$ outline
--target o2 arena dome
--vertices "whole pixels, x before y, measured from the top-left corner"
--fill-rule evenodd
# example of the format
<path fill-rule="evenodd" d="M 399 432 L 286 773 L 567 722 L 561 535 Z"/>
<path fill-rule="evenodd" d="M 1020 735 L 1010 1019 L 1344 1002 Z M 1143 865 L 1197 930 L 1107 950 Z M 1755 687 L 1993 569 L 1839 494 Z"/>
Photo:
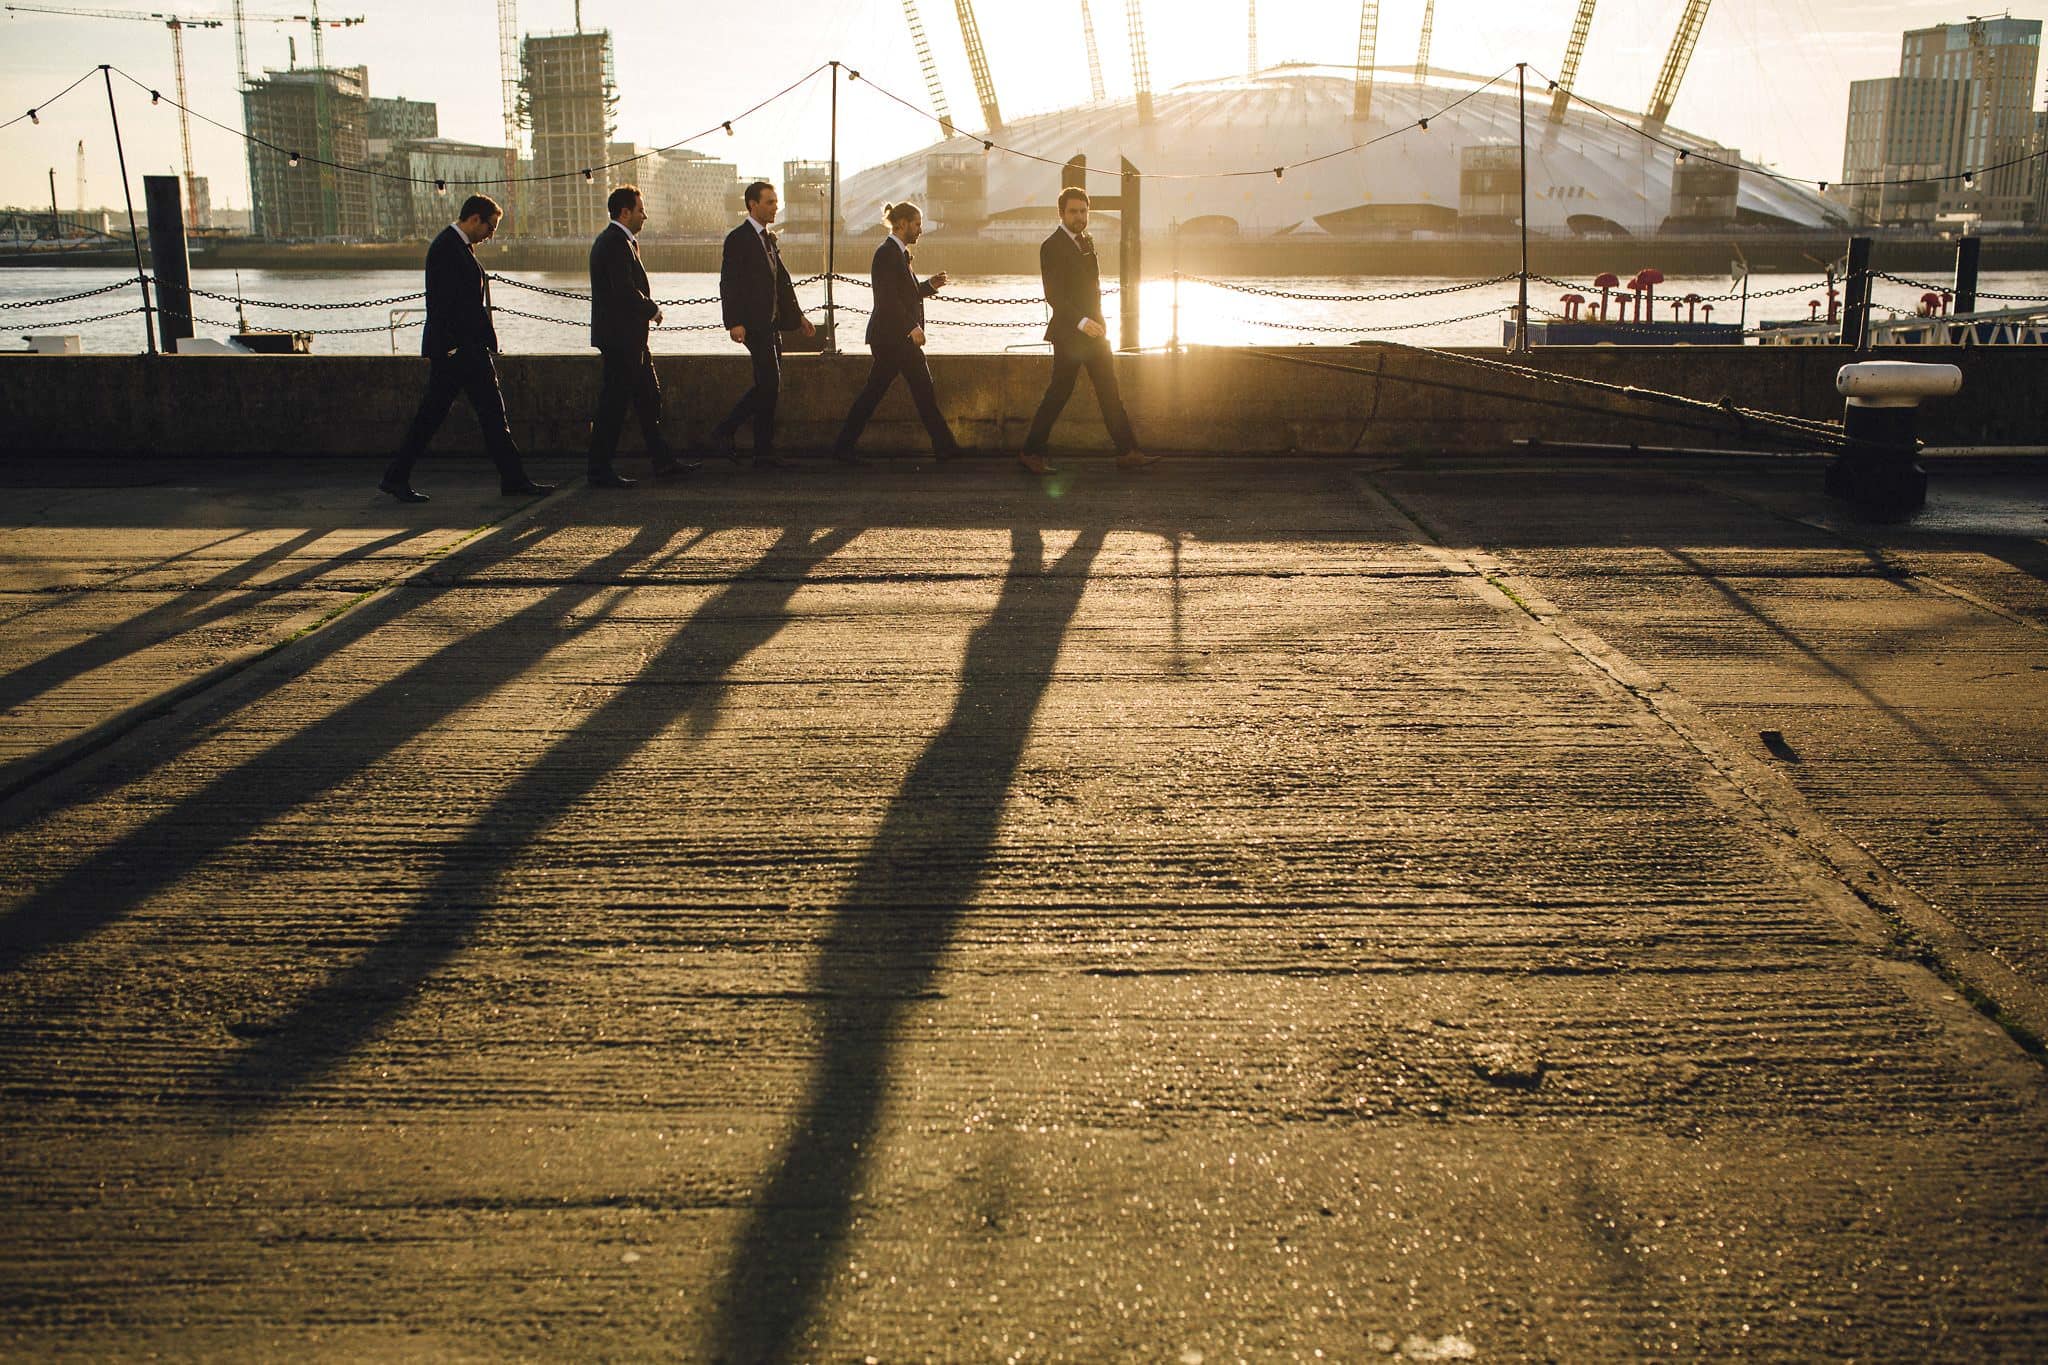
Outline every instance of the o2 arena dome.
<path fill-rule="evenodd" d="M 1206 174 L 1278 166 L 1357 146 L 1354 150 L 1274 176 L 1145 181 L 1142 190 L 1144 230 L 1220 236 L 1366 236 L 1513 232 L 1520 214 L 1517 166 L 1518 108 L 1512 75 L 1482 90 L 1487 78 L 1432 69 L 1425 84 L 1394 70 L 1372 83 L 1368 120 L 1353 120 L 1355 82 L 1352 68 L 1278 66 L 1254 75 L 1191 83 L 1152 96 L 1153 118 L 1142 122 L 1138 100 L 1110 101 L 1007 121 L 993 137 L 1000 145 L 1060 162 L 1085 154 L 1091 192 L 1114 194 L 1120 157 L 1151 174 Z M 1550 95 L 1538 84 L 1527 97 L 1529 228 L 1550 236 L 1643 236 L 1675 231 L 1802 230 L 1848 227 L 1844 211 L 1806 188 L 1771 179 L 1710 140 L 1666 125 L 1657 136 L 1692 154 L 1686 160 L 1636 131 L 1644 116 L 1575 99 L 1554 123 Z M 934 233 L 1034 240 L 1049 230 L 1062 177 L 1060 167 L 983 148 L 979 136 L 960 135 L 851 176 L 841 185 L 842 211 L 852 225 L 878 222 L 885 202 L 919 201 Z M 1359 145 L 1403 127 L 1409 130 L 1368 147 Z"/>

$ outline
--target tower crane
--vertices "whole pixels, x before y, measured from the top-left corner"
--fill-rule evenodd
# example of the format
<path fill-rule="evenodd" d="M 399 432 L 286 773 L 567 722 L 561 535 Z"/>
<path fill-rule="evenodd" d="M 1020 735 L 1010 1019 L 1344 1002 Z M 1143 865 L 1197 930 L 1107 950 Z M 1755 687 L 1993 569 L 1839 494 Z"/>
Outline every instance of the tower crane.
<path fill-rule="evenodd" d="M 209 226 L 204 222 L 196 221 L 199 199 L 192 152 L 183 34 L 186 27 L 219 28 L 224 26 L 223 20 L 164 12 L 140 12 L 10 4 L 5 7 L 10 11 L 54 14 L 74 17 L 161 23 L 169 30 L 171 38 L 181 140 L 186 204 L 195 214 L 195 226 Z M 80 151 L 82 167 L 82 142 Z"/>
<path fill-rule="evenodd" d="M 1595 0 L 1579 0 L 1564 59 L 1549 112 L 1549 122 L 1554 125 L 1562 123 L 1569 104 L 1570 92 L 1586 43 L 1595 7 Z"/>
<path fill-rule="evenodd" d="M 956 0 L 956 11 L 982 112 L 986 131 L 991 135 L 1000 134 L 1003 126 L 995 89 L 970 0 Z"/>
<path fill-rule="evenodd" d="M 1427 83 L 1433 30 L 1434 0 L 1425 0 L 1414 77 L 1414 82 L 1419 85 Z"/>
<path fill-rule="evenodd" d="M 1257 45 L 1257 25 L 1256 0 L 1248 0 L 1247 37 L 1247 76 L 1256 76 L 1259 68 Z"/>
<path fill-rule="evenodd" d="M 943 135 L 950 140 L 955 130 L 939 73 L 919 16 L 916 0 L 903 0 L 905 15 L 933 108 L 939 119 Z"/>
<path fill-rule="evenodd" d="M 1661 131 L 1673 104 L 1708 11 L 1710 0 L 1687 0 L 1679 25 L 1656 81 L 1643 124 L 1644 131 L 1654 134 Z"/>
<path fill-rule="evenodd" d="M 1376 60 L 1376 43 L 1379 8 L 1378 0 L 1362 0 L 1354 87 L 1353 122 L 1364 125 L 1369 119 L 1373 87 L 1373 71 Z"/>
<path fill-rule="evenodd" d="M 498 0 L 497 13 L 502 113 L 505 144 L 504 171 L 505 216 L 516 232 L 524 232 L 523 220 L 518 212 L 521 187 L 518 183 L 520 118 L 518 108 L 521 71 L 516 0 Z"/>
<path fill-rule="evenodd" d="M 1151 125 L 1154 121 L 1153 105 L 1143 27 L 1142 0 L 1124 0 L 1127 15 L 1139 125 L 1143 127 Z"/>
<path fill-rule="evenodd" d="M 1105 97 L 1105 89 L 1100 58 L 1088 0 L 1079 0 L 1089 70 L 1092 103 L 1101 104 Z"/>
<path fill-rule="evenodd" d="M 76 157 L 76 170 L 75 201 L 78 212 L 81 216 L 85 213 L 86 178 L 85 144 L 82 139 L 77 142 Z"/>

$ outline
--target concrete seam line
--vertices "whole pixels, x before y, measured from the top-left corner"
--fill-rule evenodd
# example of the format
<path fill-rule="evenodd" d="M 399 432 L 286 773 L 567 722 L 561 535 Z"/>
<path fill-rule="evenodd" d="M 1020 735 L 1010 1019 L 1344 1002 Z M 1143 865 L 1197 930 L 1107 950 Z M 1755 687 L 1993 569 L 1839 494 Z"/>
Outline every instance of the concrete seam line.
<path fill-rule="evenodd" d="M 2032 1052 L 2048 1037 L 2048 992 L 2028 981 L 1814 809 L 1790 781 L 1745 753 L 1716 721 L 1596 633 L 1574 623 L 1535 587 L 1483 552 L 1457 552 L 1366 477 L 1356 479 L 1362 491 L 1389 512 L 1409 522 L 1434 554 L 1465 566 L 1472 591 L 1495 596 L 1501 610 L 1562 645 L 1700 755 L 1758 818 L 1761 832 L 1804 865 L 1787 869 L 1809 882 L 1816 880 L 1837 894 L 1826 899 L 1856 927 L 1857 920 L 1907 951 L 1923 950 L 1945 976 L 1986 998 L 2018 1045 Z"/>
<path fill-rule="evenodd" d="M 34 768 L 0 787 L 0 827 L 18 827 L 37 815 L 58 793 L 60 777 L 81 777 L 135 745 L 152 739 L 162 727 L 230 694 L 231 686 L 266 665 L 274 665 L 367 604 L 393 594 L 430 569 L 440 568 L 501 534 L 527 525 L 545 505 L 568 494 L 562 490 L 510 512 L 500 519 L 477 526 L 452 543 L 422 557 L 379 584 L 357 593 L 339 607 L 320 607 L 314 620 L 280 639 L 254 647 L 165 694 L 140 703 L 28 759 Z"/>

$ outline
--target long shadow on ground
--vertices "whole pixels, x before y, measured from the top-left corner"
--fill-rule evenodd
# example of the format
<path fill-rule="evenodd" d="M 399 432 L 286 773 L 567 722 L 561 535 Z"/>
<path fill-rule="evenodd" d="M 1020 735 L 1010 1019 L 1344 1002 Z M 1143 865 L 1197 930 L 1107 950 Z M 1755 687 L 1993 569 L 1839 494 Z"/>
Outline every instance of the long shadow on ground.
<path fill-rule="evenodd" d="M 25 898 L 0 920 L 0 971 L 14 971 L 38 954 L 91 936 L 259 830 L 264 824 L 350 780 L 441 721 L 522 675 L 560 642 L 563 633 L 547 626 L 570 618 L 614 578 L 662 549 L 672 534 L 667 527 L 648 527 L 535 603 L 436 652 L 189 795 Z M 328 652 L 405 610 L 396 603 L 337 634 Z"/>
<path fill-rule="evenodd" d="M 412 903 L 402 922 L 360 960 L 319 987 L 229 1063 L 224 1080 L 232 1105 L 266 1107 L 345 1059 L 405 1007 L 419 987 L 468 942 L 478 922 L 495 905 L 497 884 L 517 858 L 610 774 L 675 721 L 688 717 L 699 730 L 708 727 L 732 670 L 787 623 L 787 606 L 812 569 L 853 539 L 857 531 L 835 531 L 817 537 L 807 528 L 787 528 L 756 565 L 779 570 L 773 580 L 741 576 L 703 604 L 646 663 L 642 675 L 659 683 L 681 674 L 686 686 L 621 686 L 494 800 L 457 844 L 437 852 L 443 869 Z"/>
<path fill-rule="evenodd" d="M 960 917 L 979 886 L 997 835 L 1006 798 L 1104 532 L 1086 529 L 1054 565 L 1043 569 L 1043 536 L 1035 529 L 1012 529 L 1012 561 L 994 612 L 970 637 L 953 714 L 906 778 L 834 917 L 813 974 L 812 991 L 821 1001 L 820 1047 L 782 1154 L 736 1242 L 718 1302 L 714 1354 L 728 1361 L 789 1359 L 840 1255 L 867 1154 L 872 1150 L 905 1008 L 928 991 Z"/>

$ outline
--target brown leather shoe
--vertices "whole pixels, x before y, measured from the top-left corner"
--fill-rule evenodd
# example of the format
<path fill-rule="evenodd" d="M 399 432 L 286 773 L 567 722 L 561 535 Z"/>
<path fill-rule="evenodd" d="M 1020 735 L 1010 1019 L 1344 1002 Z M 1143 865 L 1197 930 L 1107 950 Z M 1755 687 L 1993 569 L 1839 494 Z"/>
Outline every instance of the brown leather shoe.
<path fill-rule="evenodd" d="M 1158 462 L 1162 457 L 1134 449 L 1124 453 L 1117 458 L 1116 467 L 1123 470 L 1132 470 L 1146 467 Z"/>
<path fill-rule="evenodd" d="M 1057 472 L 1056 468 L 1052 466 L 1040 455 L 1028 452 L 1018 454 L 1018 462 L 1025 471 L 1036 476 L 1044 476 Z"/>

